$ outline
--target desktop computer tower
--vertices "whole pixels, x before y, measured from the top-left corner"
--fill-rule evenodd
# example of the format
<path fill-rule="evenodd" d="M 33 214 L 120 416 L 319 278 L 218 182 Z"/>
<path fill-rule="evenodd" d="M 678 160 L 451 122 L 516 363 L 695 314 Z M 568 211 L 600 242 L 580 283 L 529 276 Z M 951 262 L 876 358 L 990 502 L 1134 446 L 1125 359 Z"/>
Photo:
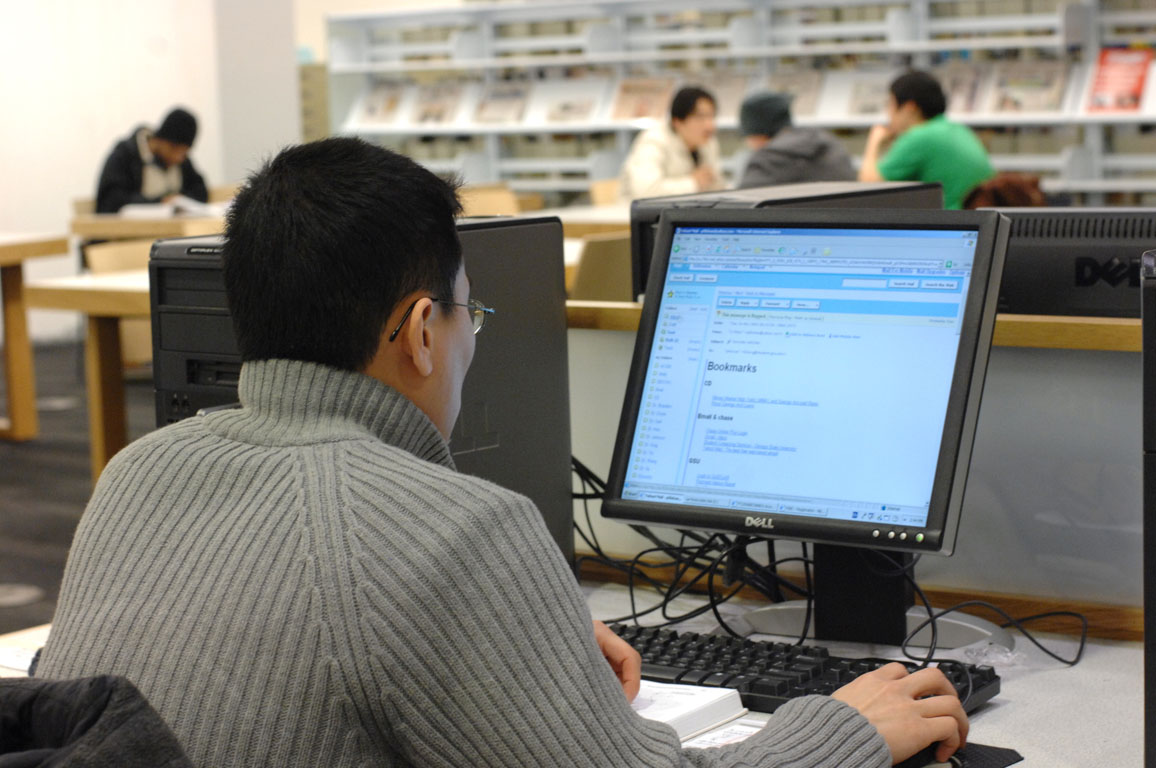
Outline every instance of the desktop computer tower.
<path fill-rule="evenodd" d="M 555 217 L 459 220 L 458 231 L 472 295 L 497 310 L 478 339 L 474 359 L 463 385 L 461 412 L 449 443 L 458 470 L 484 478 L 528 496 L 535 503 L 568 563 L 573 561 L 573 518 L 571 492 L 568 352 L 561 222 Z M 157 425 L 162 426 L 193 415 L 202 409 L 235 405 L 241 364 L 225 294 L 221 264 L 220 236 L 159 240 L 152 248 L 150 267 Z"/>
<path fill-rule="evenodd" d="M 644 292 L 652 254 L 657 224 L 663 210 L 692 208 L 749 209 L 775 206 L 797 208 L 857 208 L 941 210 L 943 206 L 942 186 L 938 183 L 916 182 L 812 182 L 673 196 L 638 199 L 631 203 L 632 295 L 636 297 Z"/>

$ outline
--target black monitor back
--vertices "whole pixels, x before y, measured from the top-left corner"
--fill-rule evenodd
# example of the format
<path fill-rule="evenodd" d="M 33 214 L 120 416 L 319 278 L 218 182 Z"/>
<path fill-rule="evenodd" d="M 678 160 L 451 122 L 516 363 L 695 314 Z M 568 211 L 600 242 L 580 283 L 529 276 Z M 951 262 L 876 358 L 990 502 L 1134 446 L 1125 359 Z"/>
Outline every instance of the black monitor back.
<path fill-rule="evenodd" d="M 941 184 L 921 182 L 812 182 L 633 200 L 631 207 L 631 236 L 633 291 L 635 297 L 645 292 L 646 279 L 649 272 L 658 221 L 662 210 L 690 208 L 747 209 L 775 206 L 799 208 L 841 208 L 918 209 L 939 210 L 944 207 Z"/>
<path fill-rule="evenodd" d="M 999 208 L 1012 221 L 998 307 L 1001 313 L 1118 317 L 1140 318 L 1140 257 L 1144 251 L 1156 247 L 1156 208 Z"/>
<path fill-rule="evenodd" d="M 462 409 L 449 444 L 458 470 L 482 477 L 528 496 L 537 506 L 567 561 L 573 561 L 568 360 L 561 222 L 554 218 L 459 220 L 458 230 L 473 295 L 497 310 L 478 339 L 474 359 L 463 386 Z M 240 361 L 225 296 L 220 257 L 220 236 L 157 241 L 150 260 L 157 423 L 159 427 L 195 414 L 200 409 L 236 404 Z"/>

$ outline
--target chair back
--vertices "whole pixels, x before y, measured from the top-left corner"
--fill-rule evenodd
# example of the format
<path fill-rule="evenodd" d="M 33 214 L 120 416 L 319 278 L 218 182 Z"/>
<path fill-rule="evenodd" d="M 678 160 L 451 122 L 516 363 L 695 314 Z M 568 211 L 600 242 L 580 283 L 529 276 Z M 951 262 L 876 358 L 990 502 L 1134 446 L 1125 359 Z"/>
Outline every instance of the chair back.
<path fill-rule="evenodd" d="M 606 179 L 602 179 L 591 182 L 589 186 L 589 193 L 592 205 L 598 206 L 611 205 L 619 201 L 621 194 L 621 181 L 617 178 L 610 178 Z"/>
<path fill-rule="evenodd" d="M 570 293 L 571 299 L 607 301 L 633 301 L 630 237 L 628 233 L 590 234 L 582 238 L 583 246 Z"/>
<path fill-rule="evenodd" d="M 488 216 L 515 215 L 519 213 L 519 207 L 517 198 L 513 191 L 504 183 L 499 184 L 464 186 L 459 190 L 459 197 L 462 203 L 464 216 Z"/>
<path fill-rule="evenodd" d="M 100 273 L 147 269 L 153 240 L 148 239 L 112 241 L 85 246 L 85 257 L 91 273 Z M 129 368 L 141 367 L 151 363 L 152 357 L 151 321 L 146 318 L 123 318 L 120 324 L 122 366 Z"/>

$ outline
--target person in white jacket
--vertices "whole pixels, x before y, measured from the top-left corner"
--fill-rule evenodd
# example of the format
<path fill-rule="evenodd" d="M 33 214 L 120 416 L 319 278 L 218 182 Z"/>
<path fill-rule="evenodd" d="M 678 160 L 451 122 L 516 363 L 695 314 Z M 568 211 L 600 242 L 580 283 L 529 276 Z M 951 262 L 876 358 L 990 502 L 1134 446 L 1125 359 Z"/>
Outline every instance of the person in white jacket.
<path fill-rule="evenodd" d="M 688 86 L 679 90 L 672 100 L 670 121 L 646 129 L 635 138 L 623 168 L 621 190 L 623 198 L 629 199 L 684 194 L 721 189 L 723 185 L 719 171 L 719 149 L 716 134 L 716 101 L 710 93 L 699 87 Z"/>

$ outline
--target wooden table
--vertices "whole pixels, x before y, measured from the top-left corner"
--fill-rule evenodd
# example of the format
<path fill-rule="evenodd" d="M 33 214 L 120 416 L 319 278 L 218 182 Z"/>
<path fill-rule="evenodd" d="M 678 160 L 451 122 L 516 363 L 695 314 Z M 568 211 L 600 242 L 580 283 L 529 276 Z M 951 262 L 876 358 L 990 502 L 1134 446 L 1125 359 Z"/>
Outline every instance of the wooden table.
<path fill-rule="evenodd" d="M 127 317 L 150 316 L 149 282 L 146 270 L 58 278 L 29 284 L 26 291 L 28 305 L 36 308 L 78 311 L 86 314 L 86 339 L 85 346 L 87 398 L 90 435 L 90 462 L 94 483 L 112 456 L 127 443 L 125 403 L 119 332 L 120 319 Z"/>
<path fill-rule="evenodd" d="M 117 214 L 86 214 L 75 217 L 70 224 L 72 233 L 85 239 L 100 240 L 135 239 L 155 239 L 216 234 L 224 231 L 224 219 L 220 217 L 177 217 L 150 219 L 125 218 Z"/>
<path fill-rule="evenodd" d="M 69 253 L 68 238 L 56 235 L 5 233 L 0 235 L 0 310 L 3 316 L 4 362 L 7 397 L 7 418 L 0 419 L 0 439 L 15 440 L 30 440 L 38 435 L 38 418 L 35 401 L 35 377 L 26 315 L 23 273 L 23 262 L 28 259 Z"/>
<path fill-rule="evenodd" d="M 118 323 L 125 317 L 147 317 L 150 313 L 148 273 L 142 270 L 37 281 L 26 286 L 27 302 L 31 307 L 78 311 L 87 315 L 86 356 L 87 399 L 89 410 L 92 476 L 95 482 L 109 459 L 127 443 Z M 1139 319 L 1123 319 L 1014 315 L 998 315 L 993 343 L 999 346 L 1140 352 L 1141 328 Z M 573 329 L 637 331 L 642 304 L 628 302 L 567 301 L 567 325 Z"/>
<path fill-rule="evenodd" d="M 1141 351 L 1141 320 L 1132 318 L 1114 318 L 1001 314 L 997 316 L 993 339 L 994 346 L 1137 352 Z M 633 302 L 567 301 L 568 327 L 601 330 L 637 331 L 643 304 Z"/>

